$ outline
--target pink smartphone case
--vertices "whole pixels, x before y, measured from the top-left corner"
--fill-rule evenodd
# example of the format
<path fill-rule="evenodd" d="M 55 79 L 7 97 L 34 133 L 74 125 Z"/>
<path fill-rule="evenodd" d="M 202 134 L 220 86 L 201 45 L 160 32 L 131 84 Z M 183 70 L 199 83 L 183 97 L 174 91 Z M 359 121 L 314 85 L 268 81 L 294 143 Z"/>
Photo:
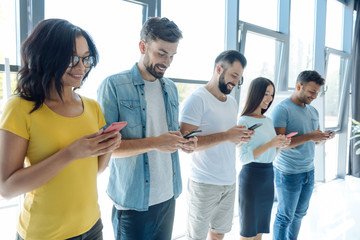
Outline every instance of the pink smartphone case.
<path fill-rule="evenodd" d="M 105 129 L 103 133 L 108 133 L 114 131 L 119 131 L 127 125 L 127 122 L 114 122 L 116 123 L 112 123 L 109 127 Z"/>
<path fill-rule="evenodd" d="M 288 134 L 284 137 L 290 138 L 298 134 L 298 132 L 293 132 Z"/>

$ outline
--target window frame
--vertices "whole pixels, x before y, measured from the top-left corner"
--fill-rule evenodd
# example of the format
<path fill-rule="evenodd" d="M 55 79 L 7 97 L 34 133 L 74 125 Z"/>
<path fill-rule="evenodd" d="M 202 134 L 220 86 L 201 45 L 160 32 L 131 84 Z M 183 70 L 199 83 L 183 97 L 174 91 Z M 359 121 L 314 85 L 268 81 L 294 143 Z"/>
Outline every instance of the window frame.
<path fill-rule="evenodd" d="M 239 51 L 244 54 L 245 50 L 246 40 L 247 33 L 249 32 L 257 34 L 263 37 L 266 37 L 282 43 L 283 45 L 282 47 L 278 47 L 274 50 L 276 50 L 276 58 L 280 60 L 276 65 L 275 63 L 276 67 L 274 83 L 278 91 L 279 90 L 287 90 L 287 81 L 285 76 L 287 75 L 287 68 L 286 59 L 289 54 L 288 50 L 289 40 L 289 35 L 276 31 L 265 28 L 242 21 L 239 21 L 239 34 L 240 38 L 239 43 Z"/>
<path fill-rule="evenodd" d="M 349 81 L 349 75 L 351 56 L 349 53 L 332 48 L 328 47 L 325 47 L 325 58 L 324 63 L 325 61 L 324 72 L 324 77 L 326 80 L 328 72 L 328 67 L 330 56 L 330 55 L 339 56 L 341 60 L 347 61 L 346 62 L 346 66 L 340 66 L 341 79 L 339 79 L 340 92 L 340 100 L 337 119 L 337 126 L 333 127 L 326 128 L 326 130 L 334 130 L 341 131 L 342 129 L 342 121 L 345 119 L 341 116 L 343 116 L 345 111 L 345 107 L 346 91 L 345 86 L 347 86 L 347 81 Z M 326 94 L 327 88 L 325 85 L 322 92 Z M 326 109 L 326 105 L 325 103 L 325 107 L 324 112 Z M 326 81 L 325 84 L 326 86 Z"/>

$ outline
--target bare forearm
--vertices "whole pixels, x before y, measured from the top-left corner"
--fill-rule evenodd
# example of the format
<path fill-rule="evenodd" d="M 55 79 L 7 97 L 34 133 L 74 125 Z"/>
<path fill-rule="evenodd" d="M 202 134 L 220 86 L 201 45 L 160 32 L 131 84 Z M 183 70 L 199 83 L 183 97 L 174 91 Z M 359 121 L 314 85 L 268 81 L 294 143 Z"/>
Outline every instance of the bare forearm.
<path fill-rule="evenodd" d="M 292 137 L 291 139 L 291 143 L 284 149 L 288 149 L 296 147 L 305 143 L 312 140 L 310 134 L 304 134 L 296 137 Z"/>
<path fill-rule="evenodd" d="M 106 168 L 108 165 L 109 161 L 111 157 L 111 153 L 107 153 L 107 154 L 102 155 L 98 157 L 98 174 L 102 173 Z"/>
<path fill-rule="evenodd" d="M 112 157 L 116 158 L 120 158 L 133 156 L 145 153 L 157 149 L 155 148 L 156 144 L 156 141 L 154 137 L 149 137 L 151 138 L 133 139 L 129 140 L 131 139 L 125 140 L 127 139 L 122 139 L 122 141 L 120 147 L 113 152 Z"/>
<path fill-rule="evenodd" d="M 195 151 L 201 151 L 217 145 L 227 141 L 227 137 L 225 132 L 219 132 L 221 133 L 217 133 L 205 136 L 198 136 L 198 138 L 197 147 Z"/>
<path fill-rule="evenodd" d="M 253 153 L 254 159 L 258 158 L 260 156 L 268 150 L 273 147 L 271 141 L 268 142 L 254 150 Z"/>
<path fill-rule="evenodd" d="M 1 179 L 1 195 L 6 198 L 12 198 L 19 195 L 29 192 L 38 188 L 45 184 L 53 178 L 67 166 L 73 161 L 69 159 L 69 155 L 66 150 L 63 149 L 44 160 L 34 165 L 30 166 L 26 168 L 22 168 L 18 170 L 13 173 L 5 180 Z"/>

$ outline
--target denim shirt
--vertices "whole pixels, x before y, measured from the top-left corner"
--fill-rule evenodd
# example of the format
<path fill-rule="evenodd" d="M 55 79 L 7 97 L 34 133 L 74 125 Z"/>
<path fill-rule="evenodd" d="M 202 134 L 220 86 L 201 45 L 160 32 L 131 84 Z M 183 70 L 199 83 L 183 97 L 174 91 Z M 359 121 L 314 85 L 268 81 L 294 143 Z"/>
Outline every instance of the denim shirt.
<path fill-rule="evenodd" d="M 146 137 L 146 105 L 144 87 L 144 81 L 141 76 L 136 63 L 131 69 L 111 76 L 103 81 L 98 90 L 98 101 L 103 111 L 107 126 L 114 122 L 123 121 L 127 121 L 127 126 L 121 130 L 122 139 L 140 139 Z M 114 203 L 122 207 L 139 211 L 144 211 L 148 210 L 149 195 L 150 189 L 150 176 L 148 154 L 143 154 L 121 158 L 111 158 L 109 163 L 110 173 L 109 181 L 107 189 L 107 193 Z M 166 78 L 160 79 L 162 88 L 166 110 L 166 115 L 169 131 L 179 131 L 179 109 L 177 88 L 171 80 Z M 171 154 L 173 170 L 173 183 L 174 197 L 177 198 L 182 191 L 182 184 L 180 170 L 178 151 Z"/>

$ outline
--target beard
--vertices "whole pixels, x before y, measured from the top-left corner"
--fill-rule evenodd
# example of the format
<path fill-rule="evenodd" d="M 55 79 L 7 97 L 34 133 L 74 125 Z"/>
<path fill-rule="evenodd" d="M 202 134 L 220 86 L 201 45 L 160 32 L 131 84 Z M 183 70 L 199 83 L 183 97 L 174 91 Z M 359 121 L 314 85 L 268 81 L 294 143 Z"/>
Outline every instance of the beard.
<path fill-rule="evenodd" d="M 166 68 L 164 65 L 160 64 L 156 64 L 154 65 L 149 63 L 150 61 L 149 62 L 149 58 L 146 54 L 144 60 L 144 65 L 146 69 L 151 75 L 157 79 L 161 79 L 164 75 L 165 71 L 163 72 L 158 72 L 156 71 L 156 67 L 158 66 L 162 68 L 163 68 L 167 69 Z"/>
<path fill-rule="evenodd" d="M 233 84 L 229 83 L 226 84 L 225 81 L 225 76 L 224 78 L 225 72 L 225 70 L 219 77 L 219 82 L 218 86 L 220 90 L 222 93 L 227 95 L 231 93 L 232 89 L 230 90 L 228 89 L 228 85 L 232 85 L 233 87 Z"/>
<path fill-rule="evenodd" d="M 306 104 L 310 105 L 313 100 L 314 99 L 309 98 L 305 93 L 301 93 L 299 97 L 300 102 L 304 103 L 302 104 Z"/>
<path fill-rule="evenodd" d="M 164 75 L 164 72 L 156 72 L 156 66 L 158 66 L 164 68 L 166 68 L 163 65 L 157 64 L 155 66 L 151 64 L 149 65 L 145 64 L 146 70 L 153 76 L 157 79 L 161 79 Z"/>

